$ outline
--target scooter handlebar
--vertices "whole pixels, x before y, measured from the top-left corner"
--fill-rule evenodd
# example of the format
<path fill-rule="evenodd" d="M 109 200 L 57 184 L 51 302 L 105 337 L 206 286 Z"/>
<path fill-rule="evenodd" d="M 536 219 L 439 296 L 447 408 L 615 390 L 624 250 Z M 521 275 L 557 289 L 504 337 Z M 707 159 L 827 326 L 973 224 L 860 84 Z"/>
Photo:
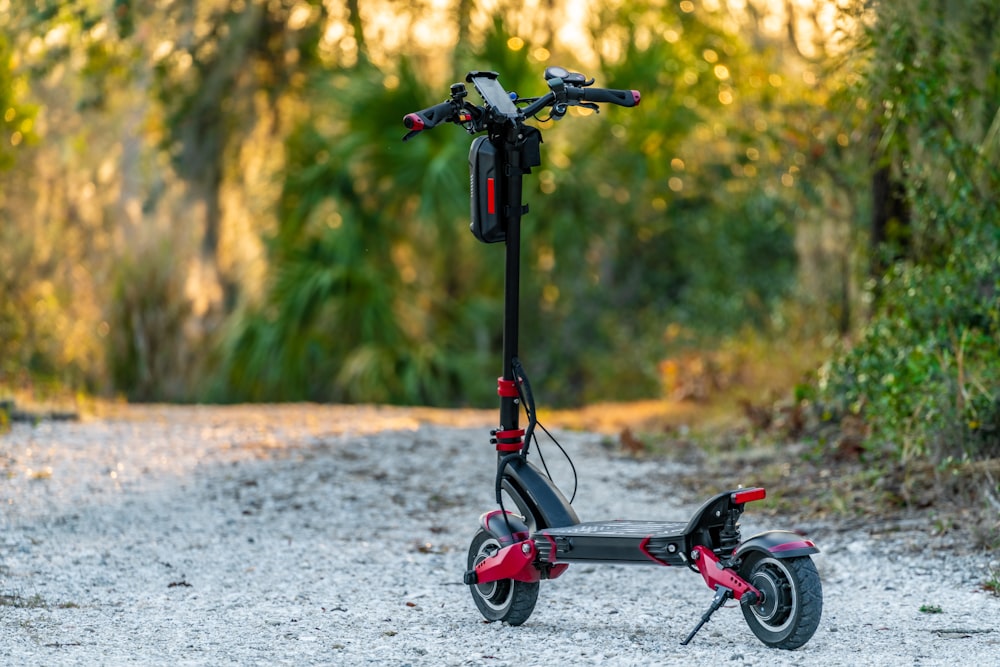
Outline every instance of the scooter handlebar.
<path fill-rule="evenodd" d="M 441 103 L 420 111 L 407 114 L 403 117 L 403 123 L 406 128 L 414 132 L 430 129 L 443 122 L 447 122 L 451 120 L 455 117 L 456 106 L 454 102 L 450 101 L 446 101 Z"/>
<path fill-rule="evenodd" d="M 555 104 L 558 109 L 558 113 L 554 110 L 553 117 L 560 118 L 566 113 L 566 104 L 593 103 L 609 103 L 625 107 L 636 107 L 640 102 L 641 96 L 638 90 L 622 90 L 587 87 L 594 79 L 587 81 L 581 74 L 571 74 L 564 71 L 560 73 L 568 77 L 565 82 L 559 81 L 558 96 L 554 89 L 542 97 L 534 99 L 520 110 L 523 118 L 530 118 L 542 109 Z M 403 124 L 410 132 L 403 138 L 404 142 L 424 130 L 430 129 L 444 122 L 456 122 L 466 124 L 471 134 L 482 129 L 482 108 L 476 115 L 476 109 L 461 100 L 465 97 L 464 85 L 457 93 L 453 87 L 453 98 L 423 110 L 406 114 L 403 118 Z M 551 85 L 558 77 L 549 80 Z"/>
<path fill-rule="evenodd" d="M 570 90 L 578 91 L 580 95 L 579 100 L 583 101 L 599 103 L 610 103 L 625 107 L 633 107 L 639 105 L 642 96 L 638 90 L 621 90 L 598 88 L 579 88 Z"/>

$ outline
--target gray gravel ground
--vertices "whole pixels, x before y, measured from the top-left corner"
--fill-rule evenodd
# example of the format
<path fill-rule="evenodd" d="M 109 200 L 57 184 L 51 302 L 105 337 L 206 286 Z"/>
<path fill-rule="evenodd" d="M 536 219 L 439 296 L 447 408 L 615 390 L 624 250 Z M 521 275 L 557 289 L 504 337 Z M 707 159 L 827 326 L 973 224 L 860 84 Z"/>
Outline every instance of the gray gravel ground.
<path fill-rule="evenodd" d="M 535 613 L 521 628 L 482 623 L 461 577 L 478 514 L 493 507 L 490 414 L 302 405 L 282 406 L 120 408 L 103 418 L 64 423 L 17 424 L 0 442 L 0 591 L 0 664 L 17 665 L 549 665 L 553 664 L 902 665 L 1000 664 L 1000 600 L 979 588 L 991 564 L 989 555 L 960 555 L 928 549 L 920 531 L 874 537 L 867 531 L 844 532 L 835 526 L 754 525 L 752 506 L 744 518 L 744 535 L 766 528 L 806 528 L 824 551 L 815 558 L 824 586 L 824 616 L 813 640 L 794 653 L 767 649 L 754 638 L 737 608 L 721 609 L 688 647 L 678 646 L 712 598 L 696 573 L 655 567 L 573 566 L 561 579 L 543 583 Z M 577 511 L 584 518 L 686 519 L 693 506 L 679 504 L 651 483 L 682 464 L 614 458 L 599 445 L 599 436 L 575 433 L 562 436 L 581 474 Z M 549 446 L 549 463 L 559 458 Z"/>

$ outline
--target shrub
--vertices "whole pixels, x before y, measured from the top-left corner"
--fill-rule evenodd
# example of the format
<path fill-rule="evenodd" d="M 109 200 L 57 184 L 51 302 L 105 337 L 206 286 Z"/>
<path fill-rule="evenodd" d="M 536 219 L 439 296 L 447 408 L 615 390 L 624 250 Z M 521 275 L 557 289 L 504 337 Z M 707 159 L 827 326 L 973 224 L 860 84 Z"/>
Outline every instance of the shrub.
<path fill-rule="evenodd" d="M 909 218 L 896 246 L 872 249 L 895 260 L 872 284 L 873 315 L 854 346 L 829 363 L 820 382 L 826 399 L 869 422 L 869 450 L 909 460 L 925 457 L 935 464 L 953 458 L 985 458 L 1000 455 L 1000 218 L 993 200 L 1000 185 L 1000 78 L 995 67 L 983 67 L 1000 53 L 1000 33 L 982 28 L 1000 22 L 1000 8 L 985 2 L 971 2 L 958 8 L 943 2 L 904 0 L 898 3 L 879 3 L 866 37 L 870 61 L 862 93 L 867 108 L 879 110 L 876 168 L 888 168 L 902 186 Z"/>

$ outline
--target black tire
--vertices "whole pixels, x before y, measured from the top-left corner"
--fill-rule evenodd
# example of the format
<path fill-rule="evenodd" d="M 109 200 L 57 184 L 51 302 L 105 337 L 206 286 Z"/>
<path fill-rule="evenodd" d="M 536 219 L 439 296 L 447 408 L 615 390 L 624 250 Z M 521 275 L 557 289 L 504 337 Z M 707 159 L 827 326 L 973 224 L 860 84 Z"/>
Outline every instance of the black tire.
<path fill-rule="evenodd" d="M 521 625 L 530 617 L 537 599 L 539 587 L 539 582 L 530 583 L 509 579 L 469 586 L 475 604 L 485 619 L 490 622 L 501 621 L 513 626 Z M 480 528 L 471 542 L 468 557 L 468 569 L 473 570 L 478 563 L 500 550 L 500 543 L 494 536 Z"/>
<path fill-rule="evenodd" d="M 762 552 L 755 552 L 746 556 L 740 570 L 741 576 L 763 594 L 765 600 L 756 605 L 741 604 L 744 617 L 753 632 L 766 646 L 789 650 L 799 648 L 809 641 L 817 629 L 822 613 L 822 587 L 816 567 L 808 556 L 780 559 Z"/>

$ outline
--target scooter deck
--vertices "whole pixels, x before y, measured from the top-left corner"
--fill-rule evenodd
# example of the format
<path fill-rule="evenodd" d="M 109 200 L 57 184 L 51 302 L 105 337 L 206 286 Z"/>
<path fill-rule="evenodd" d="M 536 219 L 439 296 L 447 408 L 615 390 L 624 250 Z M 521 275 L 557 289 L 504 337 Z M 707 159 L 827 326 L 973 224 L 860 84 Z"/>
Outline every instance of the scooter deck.
<path fill-rule="evenodd" d="M 653 521 L 613 520 L 611 521 L 586 522 L 564 527 L 542 529 L 534 534 L 535 543 L 541 560 L 552 562 L 571 562 L 578 561 L 601 562 L 625 562 L 671 564 L 682 564 L 685 550 L 686 530 L 689 524 L 685 521 Z"/>

